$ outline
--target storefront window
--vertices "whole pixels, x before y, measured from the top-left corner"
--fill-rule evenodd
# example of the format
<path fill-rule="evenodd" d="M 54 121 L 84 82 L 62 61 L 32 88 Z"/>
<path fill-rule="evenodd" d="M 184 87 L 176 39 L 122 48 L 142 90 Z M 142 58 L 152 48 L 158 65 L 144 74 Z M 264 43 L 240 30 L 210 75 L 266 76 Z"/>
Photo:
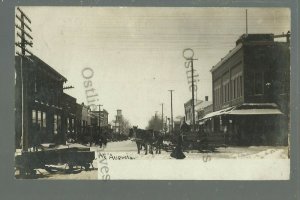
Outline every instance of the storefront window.
<path fill-rule="evenodd" d="M 69 118 L 68 117 L 66 121 L 67 123 L 67 130 L 69 130 L 70 126 L 69 122 Z"/>
<path fill-rule="evenodd" d="M 54 134 L 57 134 L 57 116 L 58 115 L 54 114 Z"/>
<path fill-rule="evenodd" d="M 43 126 L 41 126 L 45 128 L 46 126 L 46 112 L 43 112 L 42 115 L 42 122 Z"/>
<path fill-rule="evenodd" d="M 38 111 L 37 122 L 37 123 L 41 128 L 42 122 L 42 112 L 40 111 Z"/>
<path fill-rule="evenodd" d="M 32 110 L 32 124 L 35 124 L 36 122 L 36 110 Z"/>
<path fill-rule="evenodd" d="M 75 122 L 73 117 L 72 122 L 72 128 L 73 130 L 75 126 Z"/>
<path fill-rule="evenodd" d="M 61 127 L 61 116 L 59 115 L 57 115 L 57 125 L 58 133 L 60 131 Z"/>

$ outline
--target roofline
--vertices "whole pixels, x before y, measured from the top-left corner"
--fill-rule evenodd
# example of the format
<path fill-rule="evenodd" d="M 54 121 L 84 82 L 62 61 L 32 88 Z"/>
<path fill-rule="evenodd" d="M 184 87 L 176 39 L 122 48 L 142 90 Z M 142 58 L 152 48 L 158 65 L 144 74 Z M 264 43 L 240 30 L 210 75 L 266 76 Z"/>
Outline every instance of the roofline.
<path fill-rule="evenodd" d="M 53 68 L 38 57 L 37 56 L 33 56 L 34 59 L 38 59 L 36 60 L 38 61 L 45 65 L 53 72 L 57 75 L 61 77 L 65 83 L 67 80 L 67 78 L 65 77 Z"/>
<path fill-rule="evenodd" d="M 228 54 L 223 58 L 214 66 L 212 68 L 210 71 L 211 73 L 215 71 L 217 69 L 223 64 L 232 56 L 236 53 L 242 48 L 243 44 L 241 43 L 240 43 L 231 50 L 230 50 Z"/>
<path fill-rule="evenodd" d="M 223 64 L 232 56 L 239 50 L 244 46 L 247 45 L 260 45 L 271 44 L 275 44 L 279 43 L 282 44 L 286 44 L 286 42 L 270 41 L 251 41 L 247 42 L 244 42 L 240 43 L 237 45 L 224 57 L 214 66 L 212 68 L 210 71 L 211 73 L 215 71 L 217 69 Z"/>
<path fill-rule="evenodd" d="M 34 55 L 32 56 L 26 56 L 28 57 L 35 61 L 40 63 L 46 66 L 46 68 L 47 66 L 49 70 L 58 76 L 62 79 L 62 81 L 66 82 L 67 80 L 67 78 L 63 76 L 63 75 L 58 72 L 48 64 L 46 63 L 38 57 Z M 16 55 L 18 56 L 14 56 L 18 58 L 21 56 Z"/>

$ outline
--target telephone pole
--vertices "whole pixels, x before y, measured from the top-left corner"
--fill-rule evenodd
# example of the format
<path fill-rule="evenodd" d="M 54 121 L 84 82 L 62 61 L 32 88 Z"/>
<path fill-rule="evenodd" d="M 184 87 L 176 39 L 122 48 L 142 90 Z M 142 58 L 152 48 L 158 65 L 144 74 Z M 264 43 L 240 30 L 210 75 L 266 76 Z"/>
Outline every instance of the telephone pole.
<path fill-rule="evenodd" d="M 192 57 L 194 57 L 194 51 L 190 48 L 188 48 L 183 50 L 183 56 L 186 60 L 185 67 L 187 68 L 191 68 L 191 70 L 187 72 L 191 72 L 191 76 L 189 77 L 188 75 L 188 78 L 191 78 L 191 81 L 188 82 L 192 84 L 191 85 L 190 88 L 192 92 L 192 101 L 191 99 L 192 107 L 192 132 L 196 131 L 195 130 L 195 94 L 194 94 L 197 89 L 197 83 L 195 86 L 195 82 L 199 81 L 196 78 L 196 80 L 194 79 L 200 75 L 194 75 L 194 60 L 199 60 Z"/>
<path fill-rule="evenodd" d="M 99 135 L 101 132 L 101 106 L 104 106 L 99 104 L 98 106 L 99 108 L 99 116 L 98 120 L 99 124 Z"/>
<path fill-rule="evenodd" d="M 191 60 L 191 74 L 192 78 L 191 76 L 192 80 L 192 130 L 194 133 L 195 129 L 195 99 L 194 92 L 195 88 L 194 81 L 194 71 L 193 60 Z"/>
<path fill-rule="evenodd" d="M 28 70 L 27 68 L 23 68 L 24 62 L 23 58 L 27 59 L 27 61 L 33 62 L 27 55 L 33 56 L 33 54 L 26 48 L 28 44 L 31 48 L 33 46 L 32 37 L 28 32 L 33 32 L 27 23 L 31 24 L 31 21 L 23 11 L 18 7 L 17 9 L 18 13 L 16 15 L 17 20 L 20 22 L 21 26 L 17 25 L 19 24 L 14 24 L 17 29 L 17 36 L 22 40 L 19 42 L 15 42 L 15 45 L 21 49 L 21 52 L 16 52 L 17 55 L 20 56 L 20 68 L 21 90 L 21 122 L 22 126 L 21 131 L 21 140 L 22 152 L 27 151 L 28 151 L 28 144 L 29 124 L 29 116 L 32 116 L 29 112 L 29 103 L 31 99 L 28 95 Z"/>
<path fill-rule="evenodd" d="M 248 10 L 246 8 L 246 34 L 248 34 L 248 11 L 247 13 Z"/>
<path fill-rule="evenodd" d="M 162 119 L 162 131 L 164 128 L 164 121 L 163 117 L 164 119 L 163 112 L 163 107 L 164 103 L 161 103 L 162 107 L 162 117 L 161 115 Z"/>
<path fill-rule="evenodd" d="M 171 130 L 173 134 L 173 103 L 172 94 L 174 90 L 168 90 L 170 91 L 171 99 Z"/>

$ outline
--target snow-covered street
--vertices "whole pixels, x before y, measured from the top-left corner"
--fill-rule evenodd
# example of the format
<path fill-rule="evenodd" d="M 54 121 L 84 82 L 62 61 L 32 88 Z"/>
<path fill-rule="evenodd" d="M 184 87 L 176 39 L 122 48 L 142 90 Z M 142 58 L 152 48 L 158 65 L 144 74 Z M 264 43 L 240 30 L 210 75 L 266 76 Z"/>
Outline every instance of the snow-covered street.
<path fill-rule="evenodd" d="M 267 159 L 272 160 L 288 160 L 288 148 L 280 146 L 273 147 L 267 146 L 252 146 L 248 147 L 236 147 L 218 148 L 216 152 L 210 153 L 200 153 L 195 151 L 185 152 L 184 153 L 186 156 L 185 160 L 200 160 L 204 162 L 215 161 L 226 159 L 235 161 L 240 159 L 245 161 L 249 161 L 253 160 L 254 163 L 256 159 L 265 160 Z M 43 174 L 42 179 L 98 179 L 98 174 L 97 170 L 99 161 L 98 153 L 111 153 L 115 155 L 125 155 L 137 160 L 174 160 L 174 158 L 170 157 L 170 152 L 162 151 L 161 154 L 149 154 L 145 155 L 143 150 L 141 154 L 137 154 L 136 145 L 134 141 L 126 140 L 128 141 L 114 142 L 108 143 L 107 148 L 100 148 L 96 146 L 92 146 L 91 150 L 96 152 L 96 157 L 93 163 L 94 169 L 88 171 L 84 171 L 79 170 L 73 173 L 67 174 L 58 173 L 50 174 L 44 170 L 38 170 Z"/>

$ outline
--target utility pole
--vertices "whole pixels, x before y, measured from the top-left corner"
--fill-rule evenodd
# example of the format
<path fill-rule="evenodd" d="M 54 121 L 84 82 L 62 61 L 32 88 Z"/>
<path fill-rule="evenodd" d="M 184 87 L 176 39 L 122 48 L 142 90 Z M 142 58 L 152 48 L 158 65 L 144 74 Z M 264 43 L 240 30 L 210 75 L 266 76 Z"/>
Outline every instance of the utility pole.
<path fill-rule="evenodd" d="M 247 8 L 246 11 L 246 34 L 248 34 L 248 21 Z"/>
<path fill-rule="evenodd" d="M 164 131 L 166 135 L 168 128 L 168 123 L 167 125 L 168 119 L 168 117 L 166 116 L 164 128 L 165 131 Z"/>
<path fill-rule="evenodd" d="M 26 53 L 30 55 L 30 56 L 34 55 L 25 47 L 28 45 L 31 47 L 33 46 L 33 42 L 31 40 L 33 40 L 32 36 L 27 32 L 27 30 L 31 32 L 33 32 L 27 23 L 31 24 L 31 21 L 23 11 L 18 7 L 17 10 L 19 14 L 20 15 L 16 14 L 16 17 L 21 24 L 21 26 L 15 23 L 15 27 L 20 31 L 17 31 L 17 35 L 21 40 L 21 42 L 15 42 L 15 45 L 21 49 L 21 53 L 17 51 L 16 54 L 20 56 L 20 66 L 21 88 L 21 97 L 22 95 L 21 102 L 21 116 L 22 114 L 21 121 L 22 125 L 21 134 L 21 140 L 22 152 L 28 151 L 28 144 L 29 124 L 29 115 L 29 103 L 31 102 L 31 98 L 28 95 L 28 69 L 23 67 L 24 62 L 23 58 L 27 59 L 27 61 L 29 61 L 33 62 L 26 54 Z M 28 37 L 30 40 L 31 41 L 27 40 Z"/>
<path fill-rule="evenodd" d="M 101 132 L 101 106 L 104 106 L 99 104 L 98 106 L 99 108 L 99 116 L 98 120 L 99 124 L 99 135 Z"/>
<path fill-rule="evenodd" d="M 170 91 L 171 99 L 171 130 L 173 134 L 173 103 L 172 94 L 174 90 L 168 90 Z"/>
<path fill-rule="evenodd" d="M 197 85 L 195 85 L 195 82 L 198 81 L 198 80 L 195 81 L 195 78 L 199 75 L 194 75 L 194 66 L 193 61 L 198 59 L 193 58 L 194 56 L 194 51 L 190 48 L 188 48 L 183 50 L 183 56 L 186 60 L 185 67 L 187 68 L 191 67 L 191 70 L 188 72 L 191 72 L 191 76 L 187 78 L 191 78 L 191 82 L 188 83 L 191 83 L 190 89 L 192 90 L 192 102 L 191 100 L 192 106 L 192 132 L 196 131 L 195 130 L 195 97 L 194 93 L 196 89 L 197 92 Z"/>
<path fill-rule="evenodd" d="M 168 124 L 169 136 L 171 133 L 171 129 L 170 122 L 170 118 L 166 118 L 168 119 Z"/>
<path fill-rule="evenodd" d="M 191 70 L 192 86 L 192 114 L 193 112 L 192 117 L 192 130 L 194 133 L 195 127 L 195 101 L 194 92 L 195 88 L 194 83 L 194 73 L 193 58 L 191 61 Z"/>
<path fill-rule="evenodd" d="M 162 107 L 162 130 L 164 130 L 164 120 L 163 117 L 164 119 L 163 112 L 163 107 L 164 103 L 161 103 Z"/>

